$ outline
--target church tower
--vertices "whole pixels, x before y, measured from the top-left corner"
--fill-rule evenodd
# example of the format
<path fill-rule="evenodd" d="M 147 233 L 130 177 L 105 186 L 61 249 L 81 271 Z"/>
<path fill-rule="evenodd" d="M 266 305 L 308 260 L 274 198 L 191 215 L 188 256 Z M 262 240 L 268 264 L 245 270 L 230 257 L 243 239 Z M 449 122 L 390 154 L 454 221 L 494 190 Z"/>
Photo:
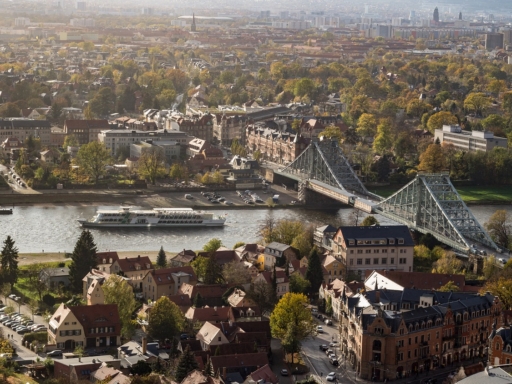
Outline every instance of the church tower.
<path fill-rule="evenodd" d="M 196 32 L 196 24 L 195 19 L 195 15 L 193 12 L 193 17 L 191 27 L 191 32 Z"/>

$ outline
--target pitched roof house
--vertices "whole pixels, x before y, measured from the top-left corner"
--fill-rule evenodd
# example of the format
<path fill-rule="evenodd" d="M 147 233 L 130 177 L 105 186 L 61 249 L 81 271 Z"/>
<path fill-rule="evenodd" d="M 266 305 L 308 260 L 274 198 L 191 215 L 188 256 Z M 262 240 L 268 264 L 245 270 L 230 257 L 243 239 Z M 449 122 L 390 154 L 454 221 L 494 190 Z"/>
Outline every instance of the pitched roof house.
<path fill-rule="evenodd" d="M 147 271 L 153 269 L 152 263 L 148 256 L 139 256 L 131 258 L 126 257 L 124 258 L 120 258 L 112 263 L 110 270 L 110 274 L 111 273 L 119 274 L 117 273 L 122 272 L 124 276 L 129 277 L 131 285 L 141 290 L 143 289 L 143 284 L 142 280 Z"/>
<path fill-rule="evenodd" d="M 187 283 L 194 284 L 198 281 L 196 275 L 192 267 L 188 266 L 183 267 L 165 268 L 149 270 L 143 278 L 143 290 L 142 290 L 145 300 L 151 299 L 152 300 L 156 300 L 162 296 L 175 295 L 182 283 Z"/>

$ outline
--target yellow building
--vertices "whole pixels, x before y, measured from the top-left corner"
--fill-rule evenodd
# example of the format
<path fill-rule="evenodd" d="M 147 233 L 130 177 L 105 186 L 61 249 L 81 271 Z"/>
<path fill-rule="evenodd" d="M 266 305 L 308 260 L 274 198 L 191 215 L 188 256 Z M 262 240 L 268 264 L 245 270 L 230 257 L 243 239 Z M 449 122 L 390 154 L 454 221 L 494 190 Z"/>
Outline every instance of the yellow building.
<path fill-rule="evenodd" d="M 344 272 L 344 267 L 342 263 L 334 257 L 328 254 L 323 260 L 322 265 L 324 268 L 324 281 L 327 285 L 338 278 L 341 279 Z"/>

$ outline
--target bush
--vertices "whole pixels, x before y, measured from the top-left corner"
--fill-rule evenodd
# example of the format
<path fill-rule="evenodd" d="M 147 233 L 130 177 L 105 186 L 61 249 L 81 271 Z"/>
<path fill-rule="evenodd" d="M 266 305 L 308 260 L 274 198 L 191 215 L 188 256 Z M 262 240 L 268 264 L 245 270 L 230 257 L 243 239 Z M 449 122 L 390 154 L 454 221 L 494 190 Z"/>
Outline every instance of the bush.
<path fill-rule="evenodd" d="M 45 304 L 50 307 L 53 307 L 56 303 L 56 302 L 55 298 L 51 295 L 47 293 L 47 294 L 44 295 L 42 299 Z"/>
<path fill-rule="evenodd" d="M 22 342 L 24 345 L 27 340 L 30 344 L 34 341 L 36 341 L 41 344 L 46 344 L 48 339 L 48 334 L 45 330 L 44 332 L 36 332 L 28 333 L 23 336 Z"/>

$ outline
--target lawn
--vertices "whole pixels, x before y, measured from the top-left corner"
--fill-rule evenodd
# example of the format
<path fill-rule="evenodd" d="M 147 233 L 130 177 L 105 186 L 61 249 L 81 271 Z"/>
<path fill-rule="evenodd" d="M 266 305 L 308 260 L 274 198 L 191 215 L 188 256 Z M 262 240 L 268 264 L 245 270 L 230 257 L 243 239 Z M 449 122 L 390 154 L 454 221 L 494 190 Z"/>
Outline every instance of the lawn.
<path fill-rule="evenodd" d="M 456 188 L 465 203 L 475 204 L 498 203 L 512 203 L 512 188 L 509 186 L 461 186 Z M 392 185 L 379 187 L 372 187 L 368 188 L 369 191 L 386 198 L 399 190 L 403 186 Z"/>

